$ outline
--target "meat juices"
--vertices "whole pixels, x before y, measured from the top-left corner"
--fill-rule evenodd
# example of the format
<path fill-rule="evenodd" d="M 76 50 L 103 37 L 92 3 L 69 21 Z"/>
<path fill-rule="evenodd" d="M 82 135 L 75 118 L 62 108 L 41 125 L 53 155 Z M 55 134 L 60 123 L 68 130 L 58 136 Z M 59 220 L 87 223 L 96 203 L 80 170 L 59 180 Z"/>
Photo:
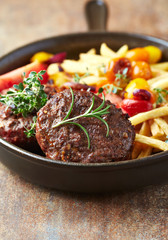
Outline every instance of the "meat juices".
<path fill-rule="evenodd" d="M 91 146 L 88 150 L 88 142 L 85 134 L 78 126 L 71 124 L 65 124 L 55 128 L 51 127 L 64 119 L 71 105 L 72 97 L 70 90 L 66 90 L 54 95 L 53 98 L 48 101 L 44 107 L 40 109 L 37 115 L 36 132 L 36 138 L 42 150 L 48 158 L 68 162 L 96 163 L 105 162 L 109 162 L 125 160 L 131 158 L 131 153 L 135 136 L 134 128 L 128 119 L 128 115 L 122 113 L 121 109 L 118 109 L 108 101 L 105 102 L 104 109 L 107 105 L 111 105 L 108 111 L 111 112 L 101 117 L 108 123 L 110 129 L 108 138 L 106 136 L 107 130 L 105 124 L 98 119 L 93 117 L 84 118 L 84 117 L 77 119 L 74 121 L 85 127 L 90 137 Z M 83 114 L 90 106 L 95 95 L 95 101 L 93 109 L 95 109 L 101 105 L 102 99 L 90 92 L 74 90 L 74 103 L 72 111 L 69 117 L 70 118 Z"/>

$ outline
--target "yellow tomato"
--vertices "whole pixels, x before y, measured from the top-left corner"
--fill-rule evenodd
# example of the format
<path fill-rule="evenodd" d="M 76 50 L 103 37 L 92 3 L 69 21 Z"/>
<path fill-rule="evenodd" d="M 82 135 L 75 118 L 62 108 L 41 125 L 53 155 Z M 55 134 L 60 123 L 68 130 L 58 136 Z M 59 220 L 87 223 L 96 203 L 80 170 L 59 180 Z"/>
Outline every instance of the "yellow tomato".
<path fill-rule="evenodd" d="M 126 98 L 131 98 L 135 97 L 133 95 L 133 91 L 136 89 L 142 89 L 149 90 L 149 85 L 145 79 L 141 78 L 137 78 L 133 80 L 129 82 L 129 83 L 125 89 L 126 92 L 124 96 Z"/>
<path fill-rule="evenodd" d="M 156 63 L 160 60 L 162 56 L 162 52 L 158 47 L 154 46 L 147 46 L 143 48 L 149 53 L 149 63 L 152 64 Z"/>
<path fill-rule="evenodd" d="M 149 55 L 148 51 L 144 48 L 135 48 L 130 50 L 126 53 L 125 57 L 129 59 L 131 61 L 143 61 L 148 62 L 149 60 Z"/>
<path fill-rule="evenodd" d="M 150 66 L 147 62 L 141 61 L 135 61 L 137 62 L 132 62 L 132 70 L 131 77 L 132 79 L 141 78 L 148 80 L 148 79 L 152 78 L 152 72 Z"/>
<path fill-rule="evenodd" d="M 35 53 L 31 59 L 31 62 L 37 61 L 40 62 L 44 62 L 51 58 L 51 57 L 54 55 L 46 52 L 37 52 L 36 55 Z"/>

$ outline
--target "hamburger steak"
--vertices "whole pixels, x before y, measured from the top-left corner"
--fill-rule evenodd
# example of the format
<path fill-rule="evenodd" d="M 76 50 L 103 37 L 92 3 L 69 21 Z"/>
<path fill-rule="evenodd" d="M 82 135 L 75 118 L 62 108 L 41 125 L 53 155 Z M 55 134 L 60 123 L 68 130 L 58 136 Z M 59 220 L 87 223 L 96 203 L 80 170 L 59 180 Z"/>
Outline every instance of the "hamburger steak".
<path fill-rule="evenodd" d="M 24 132 L 26 129 L 30 129 L 33 122 L 33 118 L 36 114 L 36 112 L 34 112 L 26 117 L 25 118 L 20 114 L 14 115 L 11 108 L 2 103 L 0 103 L 0 136 L 7 141 L 20 147 L 33 152 L 41 150 L 39 146 L 35 137 L 32 137 L 28 138 Z M 48 97 L 48 99 L 52 98 L 55 93 L 56 93 L 56 89 L 53 85 L 47 84 L 46 84 L 44 88 L 44 90 Z M 6 89 L 1 92 L 2 95 L 5 95 L 9 90 L 10 89 Z"/>
<path fill-rule="evenodd" d="M 34 150 L 34 149 L 38 148 L 38 145 L 35 137 L 27 138 L 26 134 L 24 133 L 25 129 L 25 128 L 30 129 L 31 125 L 33 122 L 33 116 L 32 114 L 28 116 L 25 119 L 21 114 L 17 115 L 14 115 L 10 107 L 6 108 L 8 107 L 4 104 L 0 103 L 0 136 L 7 141 L 20 147 L 27 149 L 27 150 L 32 149 L 33 152 Z"/>
<path fill-rule="evenodd" d="M 53 98 L 48 101 L 44 107 L 40 109 L 37 115 L 36 132 L 36 138 L 42 150 L 48 158 L 62 161 L 71 162 L 94 163 L 118 161 L 130 159 L 135 135 L 134 127 L 133 127 L 128 119 L 128 115 L 122 113 L 121 109 L 118 109 L 107 100 L 103 108 L 110 104 L 109 113 L 100 117 L 105 120 L 109 126 L 109 134 L 107 138 L 106 134 L 107 132 L 106 125 L 101 121 L 94 117 L 84 117 L 74 120 L 74 122 L 81 124 L 87 131 L 89 135 L 91 144 L 90 149 L 88 147 L 88 141 L 86 135 L 81 129 L 81 128 L 73 124 L 66 124 L 53 128 L 52 126 L 63 120 L 71 106 L 72 98 L 70 89 L 54 94 Z M 94 95 L 95 99 L 93 110 L 100 106 L 102 102 L 102 99 L 90 92 L 74 90 L 74 102 L 71 114 L 70 114 L 69 118 L 71 118 L 85 113 L 91 105 Z"/>

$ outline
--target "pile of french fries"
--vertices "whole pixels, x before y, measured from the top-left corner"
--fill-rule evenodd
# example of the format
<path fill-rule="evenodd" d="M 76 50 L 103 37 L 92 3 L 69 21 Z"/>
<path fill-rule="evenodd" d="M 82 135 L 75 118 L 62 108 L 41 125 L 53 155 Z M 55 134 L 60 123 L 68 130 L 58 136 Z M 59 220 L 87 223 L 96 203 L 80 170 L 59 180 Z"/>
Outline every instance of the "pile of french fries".
<path fill-rule="evenodd" d="M 166 142 L 168 135 L 168 105 L 165 104 L 164 106 L 157 108 L 147 112 L 141 113 L 129 118 L 131 122 L 135 127 L 136 133 L 135 142 L 132 154 L 132 159 L 140 158 L 149 156 L 153 153 L 160 151 L 164 151 L 168 150 L 168 144 Z M 80 83 L 84 83 L 91 86 L 96 86 L 101 81 L 106 82 L 106 77 L 104 72 L 105 68 L 110 61 L 115 58 L 124 57 L 128 50 L 128 45 L 123 45 L 119 50 L 115 52 L 104 43 L 102 43 L 100 47 L 100 54 L 96 54 L 96 50 L 94 48 L 89 50 L 87 53 L 79 53 L 79 60 L 64 60 L 61 66 L 63 68 L 64 72 L 60 74 L 65 74 L 63 77 L 65 81 L 70 81 L 69 77 L 64 73 L 68 73 L 71 77 L 75 74 L 82 76 L 79 81 Z M 154 64 L 152 64 L 151 67 L 153 78 L 148 81 L 151 91 L 155 88 L 159 88 L 168 89 L 168 62 Z M 57 63 L 49 65 L 47 72 L 54 79 L 59 73 L 59 67 Z M 73 81 L 73 78 L 70 80 Z"/>

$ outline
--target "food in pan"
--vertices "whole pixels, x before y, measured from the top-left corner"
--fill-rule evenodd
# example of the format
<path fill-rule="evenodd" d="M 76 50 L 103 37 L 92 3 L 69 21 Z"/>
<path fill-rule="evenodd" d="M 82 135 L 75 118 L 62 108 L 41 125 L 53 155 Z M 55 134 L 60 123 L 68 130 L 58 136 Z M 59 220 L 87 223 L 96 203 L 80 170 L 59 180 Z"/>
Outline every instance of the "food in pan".
<path fill-rule="evenodd" d="M 0 136 L 4 138 L 5 140 L 25 149 L 34 151 L 39 149 L 39 146 L 37 142 L 35 137 L 31 135 L 32 130 L 34 132 L 33 126 L 35 126 L 36 116 L 37 111 L 57 92 L 56 87 L 50 84 L 41 85 L 38 79 L 39 77 L 42 78 L 42 74 L 34 74 L 29 78 L 24 77 L 23 82 L 18 85 L 14 85 L 10 90 L 3 90 L 3 96 L 1 97 L 0 108 Z M 26 88 L 23 86 L 26 85 Z"/>
<path fill-rule="evenodd" d="M 64 161 L 80 162 L 85 163 L 105 162 L 118 161 L 130 159 L 135 135 L 134 128 L 128 119 L 128 115 L 125 114 L 108 101 L 103 101 L 102 99 L 90 92 L 84 91 L 79 91 L 75 90 L 71 93 L 69 89 L 56 94 L 52 99 L 51 98 L 43 108 L 41 108 L 37 115 L 36 132 L 36 138 L 41 148 L 48 158 Z M 62 122 L 71 107 L 72 100 L 73 98 L 73 103 L 72 110 L 70 114 L 70 118 L 68 118 Z M 88 106 L 91 106 L 89 110 Z"/>
<path fill-rule="evenodd" d="M 31 59 L 32 63 L 26 66 L 6 74 L 0 76 L 0 85 L 2 93 L 1 98 L 1 120 L 5 111 L 9 111 L 12 118 L 19 119 L 21 113 L 26 123 L 31 114 L 33 116 L 28 127 L 22 124 L 22 133 L 27 135 L 31 143 L 32 135 L 36 133 L 36 140 L 47 157 L 55 160 L 81 162 L 85 163 L 118 161 L 144 157 L 159 151 L 163 151 L 168 150 L 167 138 L 168 134 L 168 109 L 167 105 L 168 87 L 168 62 L 159 63 L 162 54 L 160 49 L 154 46 L 141 47 L 129 50 L 127 45 L 122 46 L 119 50 L 115 52 L 104 43 L 100 46 L 100 54 L 96 54 L 96 50 L 92 49 L 85 53 L 80 53 L 79 60 L 74 60 L 66 59 L 66 53 L 61 53 L 54 55 L 50 53 L 42 52 L 36 53 Z M 29 79 L 29 84 L 32 80 L 32 76 L 38 76 L 38 83 L 47 84 L 48 88 L 39 87 L 41 90 L 41 95 L 38 101 L 38 107 L 30 108 L 32 110 L 24 115 L 24 111 L 25 107 L 23 105 L 23 112 L 15 112 L 18 106 L 13 106 L 11 102 L 10 94 L 14 95 L 13 89 L 9 90 L 7 95 L 3 95 L 3 90 L 14 85 L 15 92 L 25 91 L 30 101 L 30 106 L 33 104 L 32 98 L 36 87 L 32 89 L 27 83 L 22 84 L 21 71 L 28 69 L 26 73 L 25 80 Z M 5 138 L 3 130 L 0 133 L 2 137 L 11 142 L 13 141 L 11 137 Z M 45 76 L 43 71 L 38 73 L 36 72 L 46 69 Z M 44 98 L 46 92 L 48 97 Z M 43 77 L 39 75 L 43 72 Z M 19 145 L 17 142 L 12 143 Z M 37 121 L 35 118 L 37 114 Z M 22 90 L 28 88 L 28 90 Z"/>

